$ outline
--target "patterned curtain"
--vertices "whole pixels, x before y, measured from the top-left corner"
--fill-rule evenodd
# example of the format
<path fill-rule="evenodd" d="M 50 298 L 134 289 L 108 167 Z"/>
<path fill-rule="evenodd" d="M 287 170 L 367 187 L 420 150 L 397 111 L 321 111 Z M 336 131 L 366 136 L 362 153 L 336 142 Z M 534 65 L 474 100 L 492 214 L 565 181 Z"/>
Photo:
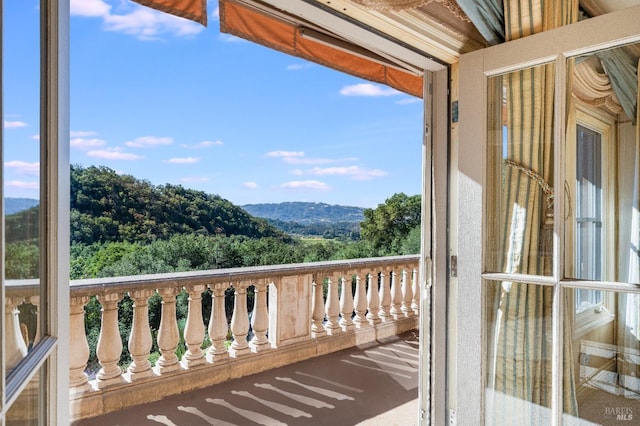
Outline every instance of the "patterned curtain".
<path fill-rule="evenodd" d="M 549 275 L 551 271 L 550 240 L 545 240 L 545 229 L 549 232 L 553 225 L 547 214 L 554 211 L 548 188 L 553 184 L 553 163 L 554 65 L 550 64 L 510 73 L 503 77 L 507 109 L 506 114 L 507 137 L 501 213 L 504 229 L 497 234 L 503 236 L 504 272 Z M 487 420 L 497 424 L 522 424 L 545 424 L 549 421 L 552 393 L 552 325 L 553 287 L 503 281 L 496 297 L 496 310 L 492 342 L 489 382 L 495 399 L 487 402 Z M 504 0 L 506 40 L 512 40 L 577 21 L 578 1 Z M 563 389 L 565 413 L 577 415 L 577 407 L 571 355 L 565 360 Z M 571 354 L 571 339 L 566 337 L 564 350 Z"/>

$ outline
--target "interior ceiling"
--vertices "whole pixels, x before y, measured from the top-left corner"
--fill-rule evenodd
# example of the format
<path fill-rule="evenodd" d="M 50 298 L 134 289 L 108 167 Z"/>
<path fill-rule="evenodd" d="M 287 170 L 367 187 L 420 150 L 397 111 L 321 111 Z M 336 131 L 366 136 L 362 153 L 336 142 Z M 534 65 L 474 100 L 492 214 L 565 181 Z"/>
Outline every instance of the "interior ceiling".
<path fill-rule="evenodd" d="M 488 46 L 486 42 L 454 0 L 395 0 L 403 5 L 399 7 L 379 7 L 383 3 L 393 3 L 393 0 L 312 0 L 341 14 L 360 22 L 366 26 L 380 32 L 441 60 L 448 63 L 456 62 L 461 54 Z M 593 17 L 640 4 L 640 0 L 580 0 L 580 7 Z"/>

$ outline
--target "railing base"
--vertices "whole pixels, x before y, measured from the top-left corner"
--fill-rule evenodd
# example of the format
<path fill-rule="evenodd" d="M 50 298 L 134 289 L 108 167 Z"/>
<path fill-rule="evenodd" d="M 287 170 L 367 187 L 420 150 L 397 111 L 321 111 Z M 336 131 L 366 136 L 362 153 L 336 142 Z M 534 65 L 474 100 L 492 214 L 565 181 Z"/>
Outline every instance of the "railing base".
<path fill-rule="evenodd" d="M 401 318 L 396 321 L 377 324 L 330 336 L 326 336 L 280 347 L 272 350 L 249 354 L 240 358 L 227 359 L 170 373 L 162 376 L 157 375 L 134 382 L 111 386 L 107 389 L 92 391 L 70 396 L 70 412 L 73 421 L 93 417 L 141 404 L 156 401 L 168 396 L 204 388 L 233 379 L 258 373 L 307 359 L 325 355 L 356 346 L 365 345 L 392 337 L 418 328 L 418 316 L 406 318 Z"/>

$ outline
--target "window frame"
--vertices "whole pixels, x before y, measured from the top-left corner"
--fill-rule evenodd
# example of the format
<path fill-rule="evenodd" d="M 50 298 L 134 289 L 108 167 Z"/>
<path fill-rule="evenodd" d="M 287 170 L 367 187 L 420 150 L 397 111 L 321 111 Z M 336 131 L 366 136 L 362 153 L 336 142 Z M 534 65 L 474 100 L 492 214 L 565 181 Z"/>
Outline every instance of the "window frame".
<path fill-rule="evenodd" d="M 615 238 L 616 232 L 615 220 L 617 167 L 616 154 L 617 134 L 614 117 L 602 111 L 597 111 L 592 108 L 586 108 L 577 101 L 575 127 L 581 126 L 600 135 L 601 154 L 600 163 L 602 167 L 600 171 L 602 184 L 600 190 L 602 194 L 601 206 L 602 224 L 602 276 L 600 281 L 604 281 L 608 276 L 612 282 L 618 278 L 612 275 L 617 254 Z M 573 335 L 574 340 L 596 329 L 614 321 L 615 299 L 613 293 L 596 290 L 575 289 L 571 294 L 572 299 L 570 305 L 576 308 L 572 313 L 574 322 Z M 571 219 L 571 226 L 565 226 L 565 245 L 568 247 L 576 245 L 577 226 L 575 214 L 577 210 L 577 201 L 576 186 L 569 182 L 576 182 L 576 161 L 567 163 L 565 168 L 568 196 L 566 212 Z M 575 297 L 578 291 L 601 292 L 602 298 L 600 303 L 594 304 L 579 310 L 576 304 Z M 571 250 L 565 250 L 565 265 L 568 271 L 572 271 L 576 261 Z M 577 137 L 574 144 L 567 140 L 566 147 L 566 157 L 575 159 L 577 150 Z M 579 254 L 575 249 L 575 258 Z"/>

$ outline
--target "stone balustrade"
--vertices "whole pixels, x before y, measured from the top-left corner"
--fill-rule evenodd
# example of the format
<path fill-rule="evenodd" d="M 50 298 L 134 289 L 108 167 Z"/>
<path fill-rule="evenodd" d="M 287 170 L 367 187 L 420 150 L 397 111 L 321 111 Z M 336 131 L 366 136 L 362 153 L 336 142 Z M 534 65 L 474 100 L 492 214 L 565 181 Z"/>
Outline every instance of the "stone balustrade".
<path fill-rule="evenodd" d="M 418 255 L 393 257 L 150 275 L 72 281 L 70 285 L 70 392 L 71 412 L 74 419 L 87 418 L 251 374 L 399 334 L 418 327 L 420 299 Z M 21 326 L 17 306 L 26 303 L 37 305 L 37 282 L 24 282 L 8 284 L 5 298 L 7 317 L 5 321 L 8 360 L 19 361 L 37 339 L 36 332 L 20 333 Z M 85 307 L 94 296 L 101 306 L 101 328 L 95 351 L 99 364 L 99 372 L 87 371 L 90 349 L 85 330 Z M 127 296 L 132 302 L 130 317 L 131 330 L 125 345 L 120 334 L 118 304 Z M 149 299 L 155 295 L 161 296 L 161 320 L 154 336 L 150 327 Z M 176 313 L 176 301 L 179 294 L 187 297 L 188 314 L 181 334 Z M 206 293 L 210 299 L 210 317 L 203 318 L 203 297 Z M 121 357 L 126 343 L 130 362 L 122 366 Z M 154 344 L 159 354 L 154 366 L 150 361 Z M 224 300 L 233 297 L 231 313 Z M 253 295 L 252 307 L 248 307 L 248 293 Z M 182 340 L 184 350 L 177 351 Z"/>

